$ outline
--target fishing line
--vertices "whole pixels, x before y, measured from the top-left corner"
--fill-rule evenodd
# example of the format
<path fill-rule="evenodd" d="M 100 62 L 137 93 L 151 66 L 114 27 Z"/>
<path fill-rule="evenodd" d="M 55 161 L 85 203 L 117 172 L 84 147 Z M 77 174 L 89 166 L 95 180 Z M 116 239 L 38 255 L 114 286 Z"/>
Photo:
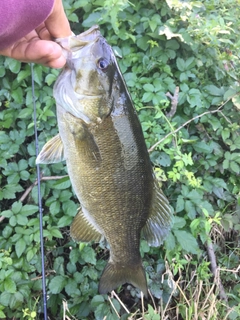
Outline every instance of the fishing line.
<path fill-rule="evenodd" d="M 43 213 L 42 204 L 41 191 L 41 187 L 40 180 L 41 182 L 40 169 L 39 164 L 36 164 L 37 172 L 37 179 L 38 185 L 37 183 L 38 196 L 39 218 L 40 236 L 41 258 L 42 280 L 43 305 L 44 319 L 45 320 L 47 320 L 47 302 L 46 285 L 45 272 L 44 255 L 44 251 L 43 230 Z M 38 156 L 39 150 L 37 129 L 36 102 L 35 90 L 34 81 L 34 67 L 33 69 L 34 64 L 32 62 L 31 65 L 32 87 L 32 96 L 34 111 L 34 124 L 35 140 L 35 144 L 36 156 Z"/>

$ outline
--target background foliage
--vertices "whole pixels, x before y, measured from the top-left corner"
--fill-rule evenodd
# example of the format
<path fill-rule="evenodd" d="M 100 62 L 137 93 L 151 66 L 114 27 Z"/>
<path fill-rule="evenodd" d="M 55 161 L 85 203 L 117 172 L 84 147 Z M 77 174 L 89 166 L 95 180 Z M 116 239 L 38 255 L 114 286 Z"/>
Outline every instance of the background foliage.
<path fill-rule="evenodd" d="M 126 285 L 118 289 L 116 296 L 98 295 L 97 290 L 98 281 L 108 255 L 104 244 L 75 244 L 69 236 L 69 227 L 79 203 L 72 191 L 64 163 L 42 166 L 42 178 L 41 188 L 44 210 L 44 232 L 48 304 L 50 319 L 139 319 L 238 319 L 240 313 L 239 248 L 240 214 L 240 137 L 239 114 L 240 107 L 239 64 L 240 29 L 239 24 L 240 9 L 238 0 L 223 1 L 211 0 L 202 2 L 170 0 L 163 1 L 151 0 L 129 1 L 101 0 L 65 0 L 64 4 L 73 30 L 77 34 L 96 24 L 100 25 L 102 33 L 113 47 L 139 115 L 156 174 L 176 214 L 174 226 L 169 236 L 161 248 L 150 248 L 143 239 L 141 246 L 141 252 L 153 298 L 145 301 L 145 312 L 141 305 L 139 292 L 133 287 Z M 30 66 L 7 58 L 0 57 L 0 222 L 0 319 L 42 319 L 42 308 L 40 246 L 33 123 L 33 114 Z M 52 87 L 59 72 L 36 64 L 34 70 L 37 105 L 37 118 L 40 147 L 57 133 L 54 100 L 52 96 Z M 212 245 L 220 270 L 214 279 L 211 271 L 208 252 Z M 219 299 L 219 278 L 229 302 Z M 129 313 L 120 305 L 119 298 L 127 307 Z"/>

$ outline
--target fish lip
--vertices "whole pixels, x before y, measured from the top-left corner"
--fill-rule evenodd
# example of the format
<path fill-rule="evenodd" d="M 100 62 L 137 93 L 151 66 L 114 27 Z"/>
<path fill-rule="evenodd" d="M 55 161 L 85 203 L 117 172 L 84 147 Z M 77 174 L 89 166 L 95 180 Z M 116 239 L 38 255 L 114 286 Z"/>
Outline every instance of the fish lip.
<path fill-rule="evenodd" d="M 90 44 L 92 44 L 98 41 L 102 36 L 98 25 L 95 25 L 91 27 L 91 28 L 76 36 L 73 32 L 71 36 L 70 36 L 62 38 L 55 38 L 54 41 L 60 45 L 62 49 L 62 53 L 66 60 L 71 60 L 74 54 L 74 52 L 79 50 L 79 48 L 84 47 Z"/>
<path fill-rule="evenodd" d="M 94 42 L 98 41 L 98 40 L 101 36 L 100 30 L 98 25 L 93 25 L 90 29 L 85 31 L 78 35 L 75 35 L 72 31 L 72 35 L 67 37 L 59 38 L 55 38 L 54 41 L 59 44 L 62 48 L 63 49 L 69 52 L 71 52 L 74 47 L 74 45 L 79 46 L 77 47 L 82 46 L 82 47 Z"/>
<path fill-rule="evenodd" d="M 93 26 L 89 29 L 83 32 L 77 36 L 76 37 L 76 38 L 80 38 L 88 36 L 91 34 L 97 33 L 95 34 L 98 36 L 102 35 L 100 33 L 100 29 L 98 25 L 95 25 Z"/>

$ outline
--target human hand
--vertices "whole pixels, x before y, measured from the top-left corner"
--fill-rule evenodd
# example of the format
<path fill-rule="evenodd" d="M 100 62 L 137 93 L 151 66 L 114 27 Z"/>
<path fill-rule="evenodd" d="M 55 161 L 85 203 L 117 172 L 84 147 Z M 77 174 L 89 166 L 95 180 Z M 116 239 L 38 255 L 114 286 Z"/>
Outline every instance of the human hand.
<path fill-rule="evenodd" d="M 66 62 L 65 58 L 62 54 L 62 50 L 60 46 L 52 40 L 55 38 L 67 37 L 72 34 L 68 20 L 65 14 L 64 9 L 62 4 L 62 0 L 55 0 L 52 11 L 46 20 L 38 27 L 6 49 L 0 50 L 0 55 L 4 55 L 23 62 L 32 62 L 44 65 L 49 67 L 56 68 L 60 68 L 64 66 Z"/>

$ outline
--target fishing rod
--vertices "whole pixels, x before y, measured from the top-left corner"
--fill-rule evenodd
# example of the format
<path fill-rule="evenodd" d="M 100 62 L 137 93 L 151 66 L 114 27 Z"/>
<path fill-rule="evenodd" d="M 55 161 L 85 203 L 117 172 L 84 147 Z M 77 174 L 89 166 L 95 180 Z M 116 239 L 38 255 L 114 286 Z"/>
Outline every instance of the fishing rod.
<path fill-rule="evenodd" d="M 47 313 L 47 301 L 46 286 L 45 271 L 45 267 L 44 260 L 45 262 L 44 251 L 43 230 L 43 212 L 42 205 L 41 188 L 40 181 L 41 183 L 40 170 L 39 164 L 36 164 L 37 172 L 37 183 L 38 197 L 39 217 L 40 239 L 41 255 L 41 259 L 42 281 L 43 304 L 44 320 L 48 320 Z M 35 64 L 31 63 L 31 67 L 32 87 L 32 95 L 34 111 L 34 124 L 35 140 L 35 144 L 36 158 L 38 155 L 39 151 L 38 136 L 37 131 L 36 100 L 35 92 L 34 79 L 34 65 Z"/>

